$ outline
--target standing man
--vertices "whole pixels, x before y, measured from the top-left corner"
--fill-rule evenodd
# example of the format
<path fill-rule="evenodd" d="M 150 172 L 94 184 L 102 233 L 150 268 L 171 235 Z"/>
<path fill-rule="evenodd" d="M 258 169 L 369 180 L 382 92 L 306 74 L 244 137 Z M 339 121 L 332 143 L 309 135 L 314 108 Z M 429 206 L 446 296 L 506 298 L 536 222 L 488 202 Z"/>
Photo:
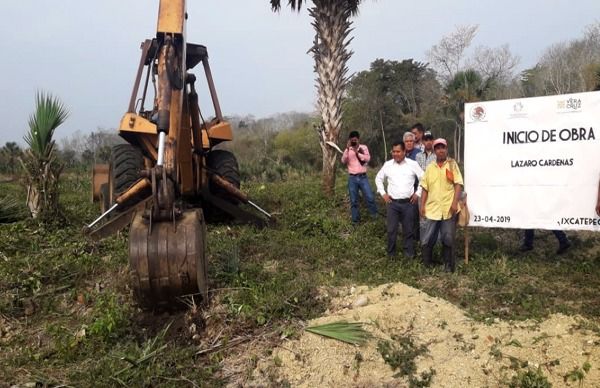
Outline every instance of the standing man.
<path fill-rule="evenodd" d="M 416 160 L 416 156 L 420 151 L 419 149 L 415 148 L 415 137 L 413 133 L 411 132 L 405 132 L 403 136 L 403 140 L 405 147 L 405 156 L 410 159 L 414 161 Z"/>
<path fill-rule="evenodd" d="M 423 151 L 418 153 L 416 156 L 416 161 L 424 172 L 429 164 L 436 161 L 436 156 L 433 149 L 433 135 L 428 131 L 423 133 L 422 142 L 424 147 Z M 422 221 L 420 215 L 420 202 L 417 206 L 417 215 L 415 221 L 417 228 L 417 232 L 415 235 L 417 238 L 417 240 L 420 240 L 420 233 Z M 419 181 L 415 184 L 419 185 Z M 415 124 L 416 126 L 421 124 Z"/>
<path fill-rule="evenodd" d="M 424 147 L 423 151 L 416 155 L 416 161 L 424 172 L 428 165 L 436 160 L 436 156 L 433 149 L 433 136 L 431 132 L 425 131 L 422 138 L 422 142 Z"/>
<path fill-rule="evenodd" d="M 366 200 L 369 212 L 374 219 L 377 215 L 377 209 L 367 175 L 367 164 L 370 159 L 370 155 L 367 146 L 360 144 L 360 136 L 358 131 L 352 131 L 349 135 L 349 139 L 345 150 L 341 159 L 342 163 L 347 165 L 349 175 L 348 182 L 348 187 L 351 204 L 351 213 L 352 221 L 355 225 L 360 221 L 359 202 L 359 190 L 361 191 L 364 198 Z"/>
<path fill-rule="evenodd" d="M 417 123 L 412 126 L 410 131 L 414 134 L 415 138 L 415 146 L 418 150 L 422 151 L 424 150 L 423 137 L 425 132 L 424 129 L 423 125 L 421 123 Z"/>
<path fill-rule="evenodd" d="M 416 209 L 414 205 L 418 200 L 420 193 L 420 186 L 415 193 L 414 182 L 423 176 L 423 172 L 415 161 L 405 157 L 405 144 L 401 141 L 396 141 L 392 147 L 392 159 L 386 162 L 378 172 L 375 180 L 378 192 L 382 197 L 387 206 L 386 224 L 387 234 L 387 253 L 389 257 L 394 257 L 396 253 L 396 245 L 399 223 L 402 223 L 403 239 L 403 253 L 406 258 L 415 258 L 415 225 Z M 387 192 L 384 186 L 384 182 L 387 178 Z"/>
<path fill-rule="evenodd" d="M 423 263 L 428 266 L 432 264 L 432 254 L 438 231 L 441 235 L 442 249 L 446 272 L 455 272 L 455 261 L 454 248 L 459 197 L 462 191 L 463 179 L 456 161 L 448 157 L 447 143 L 445 139 L 439 138 L 432 142 L 437 161 L 428 165 L 421 182 L 422 191 L 420 212 L 424 220 L 421 235 Z"/>

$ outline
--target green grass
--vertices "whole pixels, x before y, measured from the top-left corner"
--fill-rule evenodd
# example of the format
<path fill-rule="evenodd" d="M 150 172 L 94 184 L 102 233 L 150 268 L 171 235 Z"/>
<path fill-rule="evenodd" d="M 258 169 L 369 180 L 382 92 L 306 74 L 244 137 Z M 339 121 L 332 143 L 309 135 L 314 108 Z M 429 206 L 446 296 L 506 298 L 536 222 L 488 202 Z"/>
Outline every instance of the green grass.
<path fill-rule="evenodd" d="M 443 273 L 440 266 L 428 270 L 412 259 L 388 260 L 385 254 L 385 220 L 368 221 L 355 228 L 351 225 L 345 178 L 338 178 L 336 195 L 331 199 L 321 197 L 319 177 L 308 176 L 291 182 L 265 183 L 254 182 L 243 187 L 257 203 L 276 215 L 277 225 L 263 230 L 243 225 L 210 225 L 208 241 L 210 288 L 214 302 L 205 316 L 187 311 L 156 314 L 141 311 L 134 303 L 127 282 L 127 233 L 96 243 L 86 240 L 81 233 L 82 226 L 95 218 L 99 212 L 89 201 L 90 178 L 68 173 L 62 184 L 61 204 L 67 225 L 40 226 L 32 220 L 0 225 L 0 380 L 9 384 L 31 382 L 85 386 L 190 386 L 192 381 L 201 386 L 221 386 L 231 378 L 223 369 L 223 361 L 236 357 L 236 341 L 253 337 L 269 338 L 264 350 L 253 350 L 249 360 L 265 357 L 281 337 L 297 336 L 305 320 L 320 316 L 327 307 L 330 287 L 361 284 L 373 286 L 401 281 L 460 306 L 476 319 L 541 319 L 552 313 L 578 314 L 597 321 L 600 314 L 600 258 L 595 250 L 599 240 L 591 233 L 568 233 L 574 242 L 572 250 L 562 257 L 555 257 L 556 242 L 552 233 L 540 231 L 536 235 L 535 250 L 525 255 L 516 253 L 521 238 L 516 230 L 471 229 L 470 264 L 462 264 L 462 231 L 458 236 L 459 268 L 453 275 Z M 19 193 L 20 188 L 14 184 L 0 184 L 0 195 Z M 197 323 L 199 339 L 193 340 L 188 331 L 191 316 Z M 257 363 L 248 361 L 248 369 Z M 196 354 L 213 346 L 212 350 Z"/>

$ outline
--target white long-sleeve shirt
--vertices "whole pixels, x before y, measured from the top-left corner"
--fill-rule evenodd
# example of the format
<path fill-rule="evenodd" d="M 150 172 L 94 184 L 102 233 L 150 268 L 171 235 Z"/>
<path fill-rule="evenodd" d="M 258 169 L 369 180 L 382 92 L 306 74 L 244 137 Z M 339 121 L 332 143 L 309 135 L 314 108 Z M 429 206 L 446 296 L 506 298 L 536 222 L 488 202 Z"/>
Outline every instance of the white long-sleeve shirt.
<path fill-rule="evenodd" d="M 415 179 L 420 180 L 424 173 L 416 161 L 406 158 L 404 158 L 399 164 L 393 159 L 386 161 L 377 174 L 375 180 L 378 193 L 383 196 L 386 192 L 384 182 L 387 178 L 387 194 L 393 199 L 403 199 L 410 198 L 414 192 Z M 416 192 L 417 196 L 421 196 L 421 188 L 419 184 Z"/>

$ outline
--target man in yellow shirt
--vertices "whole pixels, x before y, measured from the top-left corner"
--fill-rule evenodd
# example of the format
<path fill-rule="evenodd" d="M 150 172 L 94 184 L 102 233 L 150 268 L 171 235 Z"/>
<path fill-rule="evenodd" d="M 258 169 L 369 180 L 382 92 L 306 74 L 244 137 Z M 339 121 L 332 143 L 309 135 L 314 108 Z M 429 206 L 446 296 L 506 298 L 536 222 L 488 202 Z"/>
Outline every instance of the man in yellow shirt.
<path fill-rule="evenodd" d="M 454 244 L 458 209 L 458 202 L 462 191 L 463 179 L 456 161 L 448 157 L 448 147 L 445 139 L 439 138 L 432 143 L 436 157 L 436 161 L 428 165 L 420 183 L 422 190 L 420 213 L 424 220 L 421 232 L 421 238 L 423 263 L 428 266 L 432 264 L 432 252 L 439 232 L 441 234 L 442 250 L 446 272 L 454 272 L 455 266 Z"/>

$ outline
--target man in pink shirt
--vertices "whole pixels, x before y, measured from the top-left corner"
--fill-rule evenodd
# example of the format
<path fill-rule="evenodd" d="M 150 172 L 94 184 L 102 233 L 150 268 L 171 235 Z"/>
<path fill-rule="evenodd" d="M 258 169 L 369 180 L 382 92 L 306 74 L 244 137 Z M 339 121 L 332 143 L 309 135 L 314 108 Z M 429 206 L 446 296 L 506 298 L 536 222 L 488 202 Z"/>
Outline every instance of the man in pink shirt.
<path fill-rule="evenodd" d="M 370 159 L 369 151 L 366 145 L 360 144 L 360 136 L 357 130 L 349 133 L 349 139 L 341 160 L 343 164 L 347 165 L 349 175 L 348 182 L 348 188 L 350 197 L 352 222 L 355 224 L 360 221 L 359 204 L 359 189 L 367 203 L 369 212 L 374 219 L 377 215 L 377 208 L 375 202 L 373 193 L 371 189 L 367 175 L 367 164 Z"/>

